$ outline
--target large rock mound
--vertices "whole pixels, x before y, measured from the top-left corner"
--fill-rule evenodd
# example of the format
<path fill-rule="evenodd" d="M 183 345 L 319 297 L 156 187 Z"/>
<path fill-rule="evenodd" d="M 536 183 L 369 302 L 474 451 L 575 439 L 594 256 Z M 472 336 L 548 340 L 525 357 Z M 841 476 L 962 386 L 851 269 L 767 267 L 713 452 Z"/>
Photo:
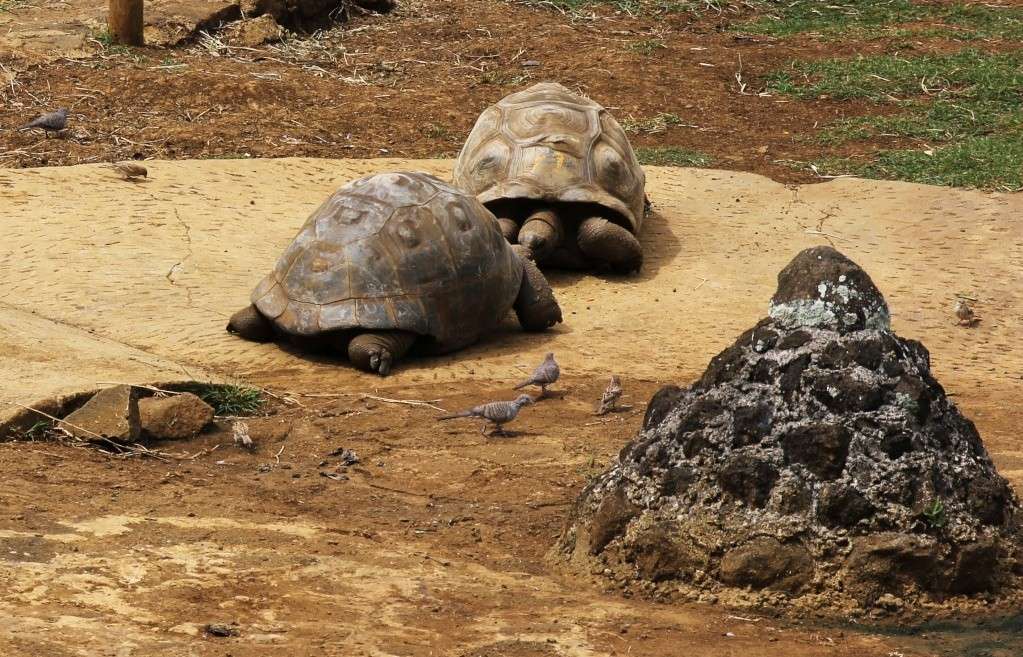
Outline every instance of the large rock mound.
<path fill-rule="evenodd" d="M 791 598 L 843 611 L 881 606 L 896 609 L 907 599 L 938 602 L 949 596 L 1013 590 L 1020 551 L 1019 504 L 1007 482 L 997 473 L 972 421 L 963 417 L 930 372 L 929 354 L 922 344 L 892 334 L 885 300 L 863 270 L 832 248 L 823 247 L 804 250 L 780 273 L 778 289 L 770 304 L 770 315 L 712 360 L 702 378 L 689 388 L 664 387 L 651 399 L 640 435 L 622 450 L 617 462 L 582 493 L 554 555 L 613 579 L 626 588 L 660 594 L 743 590 L 761 592 L 734 596 L 736 601 L 783 603 Z"/>

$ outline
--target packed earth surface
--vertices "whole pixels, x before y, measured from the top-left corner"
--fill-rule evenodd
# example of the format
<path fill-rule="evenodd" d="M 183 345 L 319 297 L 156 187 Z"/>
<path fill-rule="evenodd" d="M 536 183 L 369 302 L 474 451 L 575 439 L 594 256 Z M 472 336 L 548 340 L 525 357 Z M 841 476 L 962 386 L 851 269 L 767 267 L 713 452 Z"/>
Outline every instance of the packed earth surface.
<path fill-rule="evenodd" d="M 770 312 L 779 272 L 804 248 L 833 246 L 863 268 L 887 303 L 893 332 L 907 352 L 910 383 L 877 401 L 885 414 L 908 409 L 902 396 L 941 389 L 939 418 L 956 422 L 966 455 L 922 450 L 935 468 L 968 466 L 990 485 L 956 493 L 939 509 L 925 490 L 888 522 L 930 539 L 955 529 L 963 537 L 1011 505 L 1000 480 L 1023 492 L 1023 446 L 1017 410 L 1023 403 L 1023 228 L 1020 83 L 1021 2 L 869 1 L 501 0 L 360 0 L 338 4 L 309 0 L 147 0 L 144 48 L 119 47 L 105 29 L 106 1 L 0 0 L 0 504 L 0 655 L 7 657 L 350 655 L 501 657 L 624 655 L 719 657 L 1015 657 L 1023 653 L 1023 620 L 994 585 L 1010 581 L 983 549 L 966 569 L 950 547 L 889 589 L 813 590 L 817 604 L 791 605 L 792 578 L 752 582 L 763 560 L 730 558 L 731 584 L 712 568 L 692 590 L 671 590 L 658 550 L 632 546 L 652 577 L 618 576 L 620 563 L 566 562 L 564 549 L 580 507 L 627 447 L 684 405 L 682 389 L 708 383 L 727 396 L 727 379 L 707 380 L 720 353 L 767 358 L 740 337 Z M 388 379 L 361 373 L 342 360 L 232 337 L 224 327 L 313 211 L 343 183 L 375 172 L 418 169 L 450 181 L 453 161 L 479 112 L 506 95 L 547 79 L 588 95 L 615 113 L 644 166 L 652 209 L 641 231 L 644 269 L 632 277 L 560 272 L 549 275 L 566 321 L 544 334 L 524 334 L 512 317 L 480 342 L 452 355 L 403 360 Z M 518 394 L 512 389 L 552 350 L 563 370 L 549 397 L 523 409 L 504 437 L 485 437 L 477 420 L 436 421 L 440 415 Z M 141 422 L 173 440 L 138 433 L 146 448 L 113 455 L 109 445 L 55 430 L 47 417 L 78 409 L 98 389 L 112 407 L 128 407 L 126 436 Z M 192 397 L 187 417 L 165 390 L 200 392 L 209 381 L 241 386 L 257 403 L 211 410 Z M 38 113 L 67 106 L 70 126 L 60 136 L 16 129 Z M 593 411 L 612 374 L 625 389 L 618 410 L 598 417 Z M 833 486 L 849 474 L 806 455 L 800 467 Z M 102 163 L 143 160 L 149 177 L 129 182 Z M 836 524 L 857 524 L 858 498 L 835 495 Z M 838 412 L 823 383 L 800 392 L 822 414 Z M 792 573 L 804 554 L 753 544 Z M 842 361 L 826 372 L 816 355 L 812 376 L 840 376 L 863 366 Z M 953 309 L 967 299 L 980 320 L 963 326 Z M 938 595 L 917 595 L 920 581 L 940 580 Z M 816 538 L 842 548 L 836 529 L 825 527 Z M 739 485 L 734 492 L 760 504 L 758 488 Z M 817 339 L 790 349 L 797 360 L 817 347 Z M 972 188 L 960 189 L 893 182 L 892 178 Z M 885 180 L 831 179 L 849 171 Z M 924 447 L 894 440 L 881 451 Z"/>
<path fill-rule="evenodd" d="M 648 192 L 654 205 L 641 236 L 647 261 L 638 277 L 551 274 L 566 321 L 545 334 L 524 334 L 513 320 L 476 345 L 449 356 L 408 360 L 386 379 L 358 372 L 343 362 L 238 339 L 223 328 L 311 212 L 343 181 L 400 167 L 450 176 L 452 161 L 287 160 L 150 162 L 147 182 L 129 183 L 101 166 L 15 170 L 0 173 L 9 249 L 0 261 L 3 418 L 55 398 L 119 384 L 217 380 L 259 386 L 267 404 L 246 421 L 253 450 L 235 444 L 233 418 L 221 418 L 197 439 L 148 443 L 158 458 L 111 455 L 53 440 L 28 424 L 0 446 L 0 618 L 0 653 L 17 655 L 192 654 L 475 655 L 677 655 L 680 644 L 692 655 L 1016 655 L 1020 649 L 1019 621 L 983 594 L 944 608 L 908 606 L 879 616 L 787 615 L 781 606 L 739 607 L 713 592 L 687 603 L 562 568 L 548 559 L 579 495 L 638 433 L 652 395 L 665 384 L 690 385 L 714 357 L 766 314 L 779 272 L 801 249 L 833 241 L 865 270 L 888 301 L 896 334 L 927 342 L 933 375 L 978 430 L 999 472 L 1018 490 L 1023 482 L 1023 453 L 1014 412 L 1023 398 L 1018 322 L 1023 306 L 1017 275 L 1023 262 L 1015 222 L 1023 208 L 1017 195 L 854 180 L 788 187 L 751 173 L 647 167 Z M 435 421 L 442 413 L 517 394 L 511 388 L 554 350 L 564 372 L 549 398 L 523 410 L 506 437 L 485 438 L 474 420 Z M 611 373 L 620 375 L 625 392 L 620 413 L 592 414 Z M 957 294 L 973 297 L 980 324 L 959 327 L 952 309 Z"/>

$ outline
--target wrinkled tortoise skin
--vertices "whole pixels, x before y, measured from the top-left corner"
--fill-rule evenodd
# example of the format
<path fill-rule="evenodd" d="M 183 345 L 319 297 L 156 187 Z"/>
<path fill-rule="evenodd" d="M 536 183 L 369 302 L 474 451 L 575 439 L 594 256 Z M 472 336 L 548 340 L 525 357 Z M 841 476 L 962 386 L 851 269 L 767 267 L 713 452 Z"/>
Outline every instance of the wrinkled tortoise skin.
<path fill-rule="evenodd" d="M 556 203 L 595 203 L 614 211 L 608 219 L 616 220 L 635 234 L 639 233 L 644 217 L 645 175 L 622 128 L 606 109 L 590 99 L 577 95 L 558 83 L 541 83 L 506 97 L 483 112 L 468 137 L 456 162 L 454 176 L 455 185 L 472 193 L 484 204 L 506 199 L 526 199 Z"/>
<path fill-rule="evenodd" d="M 474 198 L 426 173 L 387 173 L 359 179 L 339 189 L 311 215 L 273 269 L 252 292 L 251 302 L 283 332 L 301 337 L 347 329 L 399 329 L 435 338 L 439 345 L 458 345 L 468 343 L 501 320 L 514 303 L 522 282 L 522 264 L 501 234 L 494 216 Z"/>

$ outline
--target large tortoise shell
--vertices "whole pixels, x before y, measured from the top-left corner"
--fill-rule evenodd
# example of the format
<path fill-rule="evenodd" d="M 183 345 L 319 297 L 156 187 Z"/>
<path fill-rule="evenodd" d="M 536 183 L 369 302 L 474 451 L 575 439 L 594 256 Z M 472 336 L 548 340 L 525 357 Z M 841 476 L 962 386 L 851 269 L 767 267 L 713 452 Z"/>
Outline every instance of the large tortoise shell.
<path fill-rule="evenodd" d="M 613 211 L 611 219 L 620 218 L 623 225 L 638 234 L 644 217 L 645 175 L 622 128 L 606 109 L 589 99 L 575 94 L 558 83 L 541 83 L 506 97 L 482 112 L 464 145 L 455 164 L 454 181 L 457 186 L 474 194 L 485 204 L 504 199 L 529 199 L 566 203 L 597 203 Z"/>
<path fill-rule="evenodd" d="M 473 197 L 425 173 L 386 173 L 359 179 L 340 188 L 311 215 L 271 271 L 253 291 L 251 298 L 257 308 L 287 334 L 309 336 L 340 329 L 402 329 L 435 338 L 440 343 L 461 342 L 500 322 L 513 304 L 522 283 L 522 264 L 500 233 L 495 217 Z"/>

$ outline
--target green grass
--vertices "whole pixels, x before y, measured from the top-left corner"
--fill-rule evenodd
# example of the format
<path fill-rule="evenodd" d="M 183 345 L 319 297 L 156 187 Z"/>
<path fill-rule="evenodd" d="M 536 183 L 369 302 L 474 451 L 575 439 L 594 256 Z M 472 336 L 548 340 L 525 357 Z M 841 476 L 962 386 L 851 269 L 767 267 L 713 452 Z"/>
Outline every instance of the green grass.
<path fill-rule="evenodd" d="M 1023 52 L 991 54 L 970 49 L 955 53 L 902 57 L 883 55 L 845 60 L 795 61 L 788 69 L 767 75 L 767 88 L 769 92 L 804 99 L 863 99 L 894 109 L 882 115 L 851 118 L 823 128 L 816 138 L 825 145 L 884 137 L 918 141 L 919 148 L 880 151 L 872 163 L 828 158 L 814 164 L 827 174 L 850 173 L 876 178 L 894 178 L 941 185 L 1018 188 L 1021 182 L 1020 159 L 1023 147 Z"/>
<path fill-rule="evenodd" d="M 191 392 L 213 407 L 216 415 L 221 416 L 246 416 L 256 414 L 264 404 L 264 399 L 260 390 L 251 387 L 226 384 L 195 383 L 180 388 L 181 391 Z"/>
<path fill-rule="evenodd" d="M 651 117 L 639 118 L 629 117 L 621 121 L 621 126 L 626 132 L 635 134 L 639 133 L 652 134 L 663 133 L 670 127 L 682 125 L 682 120 L 677 114 L 671 113 L 660 113 Z"/>
<path fill-rule="evenodd" d="M 666 48 L 664 42 L 658 39 L 644 39 L 639 41 L 633 42 L 628 45 L 628 49 L 644 55 L 649 55 L 657 50 Z"/>
<path fill-rule="evenodd" d="M 809 32 L 844 38 L 852 35 L 860 38 L 888 34 L 896 36 L 928 36 L 949 37 L 968 40 L 986 38 L 1017 39 L 1023 37 L 1023 9 L 990 7 L 978 4 L 945 4 L 914 2 L 910 0 L 830 0 L 826 3 L 815 0 L 760 0 L 754 5 L 767 13 L 752 20 L 734 25 L 733 29 L 744 32 L 782 37 Z M 905 29 L 898 26 L 917 22 L 926 23 L 918 28 Z"/>
<path fill-rule="evenodd" d="M 641 164 L 657 166 L 698 167 L 707 167 L 712 163 L 712 157 L 697 151 L 676 147 L 657 147 L 655 148 L 636 148 L 636 154 Z"/>
<path fill-rule="evenodd" d="M 973 137 L 945 146 L 930 149 L 908 150 L 884 150 L 875 154 L 872 162 L 838 158 L 824 159 L 814 163 L 821 175 L 854 175 L 866 178 L 903 180 L 934 185 L 996 189 L 1011 191 L 1023 191 L 1023 135 L 1016 134 L 987 137 Z"/>
<path fill-rule="evenodd" d="M 974 50 L 964 50 L 957 53 L 902 57 L 892 55 L 793 62 L 789 69 L 770 74 L 767 78 L 769 91 L 810 99 L 826 96 L 835 99 L 863 98 L 878 101 L 917 96 L 929 96 L 936 99 L 967 99 L 1018 103 L 1020 85 L 1023 81 L 1023 57 L 1018 51 L 1004 54 L 990 54 Z"/>

